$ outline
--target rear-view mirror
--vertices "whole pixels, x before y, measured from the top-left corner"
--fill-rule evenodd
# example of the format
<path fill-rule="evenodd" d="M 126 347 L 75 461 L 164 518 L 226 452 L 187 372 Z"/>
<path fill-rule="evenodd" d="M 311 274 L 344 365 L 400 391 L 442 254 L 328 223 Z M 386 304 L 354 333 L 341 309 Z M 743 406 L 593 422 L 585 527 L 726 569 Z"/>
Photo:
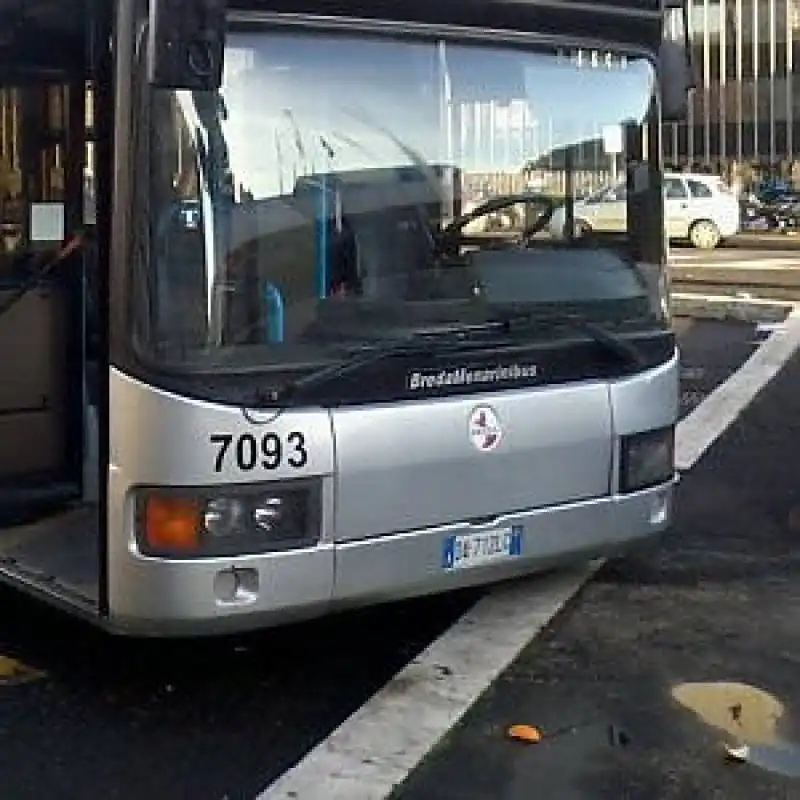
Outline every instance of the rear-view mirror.
<path fill-rule="evenodd" d="M 216 91 L 222 84 L 226 23 L 226 0 L 150 0 L 149 16 L 148 79 L 151 85 L 162 88 L 202 91 Z"/>

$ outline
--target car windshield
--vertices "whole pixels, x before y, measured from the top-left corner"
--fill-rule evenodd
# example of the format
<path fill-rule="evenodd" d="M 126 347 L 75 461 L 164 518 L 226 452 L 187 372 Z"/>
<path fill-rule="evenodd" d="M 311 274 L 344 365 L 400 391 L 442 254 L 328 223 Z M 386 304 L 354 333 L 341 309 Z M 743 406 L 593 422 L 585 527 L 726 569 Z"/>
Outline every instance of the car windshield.
<path fill-rule="evenodd" d="M 610 318 L 656 314 L 646 272 L 661 263 L 661 193 L 655 139 L 647 135 L 654 107 L 654 69 L 644 57 L 567 49 L 527 49 L 315 31 L 282 30 L 230 24 L 223 85 L 219 94 L 146 88 L 147 114 L 139 136 L 145 188 L 140 190 L 132 301 L 134 342 L 151 360 L 173 369 L 280 369 L 330 359 L 343 348 L 394 338 L 414 330 L 480 322 L 504 306 L 583 307 Z M 629 187 L 626 214 L 579 228 L 576 199 L 619 182 Z"/>

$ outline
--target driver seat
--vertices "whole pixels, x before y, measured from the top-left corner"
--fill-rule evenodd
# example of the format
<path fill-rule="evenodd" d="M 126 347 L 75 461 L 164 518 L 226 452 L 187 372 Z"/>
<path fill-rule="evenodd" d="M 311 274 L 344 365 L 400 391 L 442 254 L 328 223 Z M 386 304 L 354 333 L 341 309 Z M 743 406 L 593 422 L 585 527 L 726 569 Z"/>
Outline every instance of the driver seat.
<path fill-rule="evenodd" d="M 345 196 L 343 206 L 355 240 L 358 270 L 363 296 L 373 299 L 399 299 L 409 296 L 415 274 L 430 267 L 433 257 L 430 239 L 419 205 L 410 198 L 403 204 L 403 187 L 392 182 L 384 186 L 370 188 L 370 202 L 362 204 L 367 208 L 359 209 L 355 203 L 348 204 Z"/>

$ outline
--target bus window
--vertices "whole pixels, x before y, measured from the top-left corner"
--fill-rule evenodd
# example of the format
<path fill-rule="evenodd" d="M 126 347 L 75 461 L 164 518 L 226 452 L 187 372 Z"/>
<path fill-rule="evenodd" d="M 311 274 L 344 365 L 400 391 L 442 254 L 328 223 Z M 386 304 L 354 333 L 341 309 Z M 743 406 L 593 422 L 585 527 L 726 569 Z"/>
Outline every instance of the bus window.
<path fill-rule="evenodd" d="M 617 303 L 622 310 L 648 301 L 632 262 L 660 262 L 661 251 L 643 254 L 632 233 L 637 227 L 636 197 L 626 200 L 627 164 L 648 162 L 647 129 L 655 84 L 653 68 L 647 60 L 549 50 L 529 51 L 336 34 L 254 33 L 233 29 L 229 35 L 224 80 L 220 93 L 152 90 L 149 142 L 150 206 L 157 221 L 148 280 L 134 288 L 156 294 L 140 308 L 157 319 L 148 334 L 141 312 L 135 319 L 138 348 L 177 370 L 224 363 L 229 369 L 255 358 L 277 373 L 297 362 L 331 357 L 331 347 L 368 341 L 380 331 L 416 318 L 430 324 L 457 322 L 473 312 L 476 293 L 487 302 L 506 302 L 511 295 L 524 302 Z M 459 219 L 486 201 L 502 201 L 485 213 L 474 214 L 464 234 L 493 235 L 454 244 Z M 606 191 L 618 187 L 616 203 L 594 204 L 578 199 L 587 191 Z M 514 248 L 523 240 L 525 249 L 501 263 L 496 251 L 503 242 Z M 179 204 L 192 203 L 197 224 L 186 227 Z M 573 251 L 570 257 L 536 255 L 566 248 Z M 659 196 L 657 181 L 636 190 Z"/>

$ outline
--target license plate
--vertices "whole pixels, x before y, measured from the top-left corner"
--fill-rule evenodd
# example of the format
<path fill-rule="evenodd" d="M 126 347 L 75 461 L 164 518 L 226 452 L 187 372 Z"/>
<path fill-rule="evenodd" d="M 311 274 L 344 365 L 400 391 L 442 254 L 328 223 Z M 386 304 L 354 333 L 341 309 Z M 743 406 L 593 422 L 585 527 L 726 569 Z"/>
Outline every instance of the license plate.
<path fill-rule="evenodd" d="M 484 565 L 520 556 L 522 541 L 522 526 L 514 526 L 498 531 L 469 533 L 451 536 L 445 539 L 443 549 L 443 568 L 447 570 L 460 569 Z"/>

